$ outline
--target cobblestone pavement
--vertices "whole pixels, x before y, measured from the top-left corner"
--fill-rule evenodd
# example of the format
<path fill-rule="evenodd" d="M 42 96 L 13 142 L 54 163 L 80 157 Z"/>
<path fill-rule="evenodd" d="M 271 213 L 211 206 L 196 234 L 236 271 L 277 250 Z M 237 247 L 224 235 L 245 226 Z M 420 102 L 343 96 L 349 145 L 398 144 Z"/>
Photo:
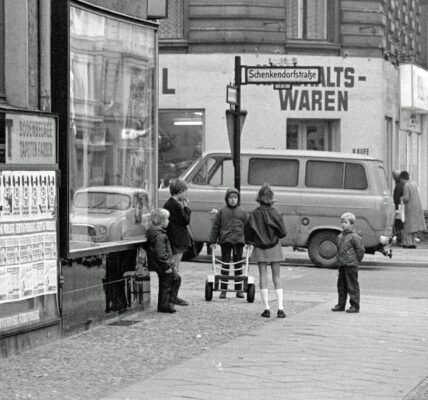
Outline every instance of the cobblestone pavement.
<path fill-rule="evenodd" d="M 178 307 L 178 312 L 174 314 L 160 314 L 155 311 L 157 288 L 157 278 L 152 273 L 152 303 L 150 309 L 124 317 L 136 323 L 128 326 L 102 325 L 80 334 L 61 339 L 48 345 L 39 347 L 5 359 L 0 359 L 0 399 L 33 399 L 37 400 L 64 399 L 95 399 L 105 396 L 191 358 L 235 338 L 250 333 L 252 330 L 276 320 L 260 318 L 261 305 L 257 294 L 255 304 L 250 304 L 244 299 L 237 299 L 231 295 L 227 300 L 218 300 L 218 292 L 214 292 L 213 302 L 204 301 L 204 280 L 210 269 L 209 264 L 183 263 L 181 274 L 183 278 L 183 288 L 180 295 L 191 302 L 190 307 Z M 293 315 L 311 307 L 317 303 L 297 301 L 285 301 L 286 314 Z"/>

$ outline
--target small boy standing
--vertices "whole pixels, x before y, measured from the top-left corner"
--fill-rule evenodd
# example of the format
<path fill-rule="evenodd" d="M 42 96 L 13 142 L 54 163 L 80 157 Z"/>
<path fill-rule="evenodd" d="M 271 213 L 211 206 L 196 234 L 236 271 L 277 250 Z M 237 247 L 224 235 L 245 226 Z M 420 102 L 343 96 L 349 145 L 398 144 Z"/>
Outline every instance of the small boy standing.
<path fill-rule="evenodd" d="M 337 247 L 338 251 L 337 257 L 338 263 L 338 279 L 337 283 L 338 297 L 338 304 L 332 308 L 332 312 L 344 311 L 348 294 L 350 299 L 350 307 L 345 311 L 348 313 L 358 313 L 360 308 L 360 290 L 358 280 L 358 267 L 364 256 L 365 251 L 361 236 L 356 230 L 355 225 L 356 219 L 354 214 L 350 213 L 346 213 L 342 215 L 340 220 L 343 232 L 338 237 Z"/>
<path fill-rule="evenodd" d="M 210 241 L 212 250 L 218 241 L 220 243 L 222 256 L 222 262 L 227 264 L 222 265 L 222 269 L 221 274 L 225 276 L 229 275 L 229 264 L 232 260 L 234 263 L 242 260 L 243 249 L 245 244 L 244 228 L 248 215 L 246 211 L 239 206 L 240 202 L 240 198 L 239 191 L 233 187 L 226 190 L 225 201 L 226 205 L 217 213 L 211 230 Z M 241 282 L 235 281 L 236 298 L 245 298 L 241 290 L 242 286 Z M 220 299 L 226 299 L 227 283 L 221 282 L 221 288 Z M 241 262 L 235 265 L 235 276 L 242 275 Z"/>
<path fill-rule="evenodd" d="M 151 211 L 151 224 L 147 231 L 148 251 L 147 253 L 150 269 L 157 272 L 159 279 L 158 302 L 157 312 L 172 313 L 176 312 L 174 305 L 177 299 L 177 295 L 181 284 L 181 277 L 174 268 L 174 263 L 170 244 L 166 234 L 166 229 L 169 222 L 169 212 L 161 208 Z"/>

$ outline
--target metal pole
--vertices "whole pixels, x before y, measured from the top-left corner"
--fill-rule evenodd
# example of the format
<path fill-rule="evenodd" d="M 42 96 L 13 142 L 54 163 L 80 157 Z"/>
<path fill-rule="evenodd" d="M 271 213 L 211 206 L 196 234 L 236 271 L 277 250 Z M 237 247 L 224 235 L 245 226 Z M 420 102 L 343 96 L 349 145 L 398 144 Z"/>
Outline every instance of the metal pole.
<path fill-rule="evenodd" d="M 240 166 L 241 140 L 241 104 L 240 106 L 241 98 L 241 56 L 235 56 L 235 84 L 237 93 L 236 96 L 235 114 L 234 129 L 234 152 L 233 156 L 234 164 L 234 185 L 237 190 L 240 191 L 241 177 Z"/>

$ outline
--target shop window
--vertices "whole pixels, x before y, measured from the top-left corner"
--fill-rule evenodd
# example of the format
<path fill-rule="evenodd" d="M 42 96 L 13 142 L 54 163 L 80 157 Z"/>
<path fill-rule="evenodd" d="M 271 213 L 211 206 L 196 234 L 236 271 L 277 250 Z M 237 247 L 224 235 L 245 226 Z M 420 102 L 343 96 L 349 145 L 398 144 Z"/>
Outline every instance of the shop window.
<path fill-rule="evenodd" d="M 336 13 L 337 7 L 336 0 L 286 0 L 286 19 L 287 39 L 319 40 L 324 40 L 335 41 L 336 29 Z"/>
<path fill-rule="evenodd" d="M 155 139 L 156 128 L 154 114 L 156 93 L 155 88 L 156 36 L 154 28 L 96 13 L 73 5 L 70 9 L 70 121 L 69 149 L 70 225 L 70 253 L 97 248 L 109 248 L 128 242 L 144 240 L 149 211 L 156 195 L 157 184 L 154 180 L 156 166 Z"/>
<path fill-rule="evenodd" d="M 174 0 L 168 2 L 168 17 L 160 22 L 159 33 L 160 40 L 183 39 L 184 33 L 184 25 L 183 21 L 184 13 L 184 0 Z"/>
<path fill-rule="evenodd" d="M 291 120 L 287 122 L 286 143 L 287 149 L 317 150 L 320 151 L 332 151 L 338 149 L 338 138 L 333 133 L 334 124 L 339 123 L 335 121 L 327 121 L 305 120 L 295 121 Z"/>
<path fill-rule="evenodd" d="M 204 110 L 187 110 L 159 110 L 159 185 L 165 186 L 169 184 L 170 179 L 178 177 L 201 155 L 202 147 L 204 124 Z"/>
<path fill-rule="evenodd" d="M 260 159 L 251 157 L 249 165 L 249 173 L 248 182 L 252 185 L 261 185 L 266 181 L 266 177 L 269 176 L 269 183 L 274 186 L 297 186 L 298 182 L 299 163 L 298 160 L 278 159 L 272 159 L 266 158 Z"/>

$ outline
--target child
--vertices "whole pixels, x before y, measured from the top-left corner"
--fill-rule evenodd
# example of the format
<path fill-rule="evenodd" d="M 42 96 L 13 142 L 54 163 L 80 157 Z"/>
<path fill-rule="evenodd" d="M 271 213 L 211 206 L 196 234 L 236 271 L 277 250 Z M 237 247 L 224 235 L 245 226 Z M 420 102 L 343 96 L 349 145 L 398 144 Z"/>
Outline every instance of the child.
<path fill-rule="evenodd" d="M 216 215 L 211 231 L 210 240 L 212 250 L 217 241 L 221 244 L 222 262 L 227 263 L 222 266 L 222 275 L 229 276 L 229 263 L 233 260 L 234 263 L 242 260 L 243 248 L 245 244 L 244 229 L 245 223 L 248 216 L 246 211 L 239 206 L 240 200 L 239 191 L 233 187 L 226 190 L 225 198 L 226 206 L 221 209 Z M 244 298 L 244 294 L 240 290 L 242 287 L 242 283 L 235 281 L 236 298 Z M 226 299 L 227 283 L 221 283 L 220 299 Z M 242 275 L 241 264 L 235 264 L 235 276 Z"/>
<path fill-rule="evenodd" d="M 355 223 L 356 219 L 354 214 L 350 213 L 346 213 L 342 215 L 340 220 L 343 232 L 339 234 L 337 243 L 338 277 L 337 285 L 338 295 L 338 304 L 332 308 L 332 312 L 344 311 L 348 293 L 350 300 L 350 307 L 345 311 L 349 313 L 358 313 L 360 308 L 360 292 L 358 280 L 358 266 L 364 256 L 365 251 L 360 234 L 356 232 Z"/>
<path fill-rule="evenodd" d="M 272 206 L 274 202 L 274 193 L 268 184 L 264 183 L 259 190 L 256 201 L 261 205 L 251 212 L 245 226 L 245 240 L 254 246 L 254 255 L 259 267 L 260 281 L 260 290 L 263 303 L 265 309 L 261 315 L 263 317 L 270 317 L 270 309 L 268 299 L 267 276 L 267 264 L 271 264 L 272 274 L 272 278 L 274 285 L 278 302 L 277 318 L 284 318 L 286 316 L 283 310 L 283 292 L 280 274 L 280 262 L 284 260 L 280 239 L 286 236 L 286 228 L 281 214 L 277 209 Z"/>
<path fill-rule="evenodd" d="M 174 266 L 171 248 L 166 233 L 166 228 L 169 222 L 169 211 L 159 208 L 151 211 L 151 224 L 147 230 L 148 250 L 147 254 L 150 268 L 158 273 L 159 280 L 158 303 L 157 312 L 172 313 L 176 312 L 174 305 L 176 301 L 181 282 L 181 276 L 174 270 Z"/>
<path fill-rule="evenodd" d="M 187 205 L 188 201 L 187 196 L 187 183 L 182 179 L 171 179 L 169 186 L 171 196 L 164 205 L 164 208 L 170 212 L 169 223 L 167 230 L 167 235 L 171 245 L 175 271 L 179 273 L 179 265 L 182 258 L 183 254 L 192 244 L 189 232 L 187 227 L 190 223 L 191 211 Z M 177 297 L 176 305 L 187 306 L 188 302 Z"/>

